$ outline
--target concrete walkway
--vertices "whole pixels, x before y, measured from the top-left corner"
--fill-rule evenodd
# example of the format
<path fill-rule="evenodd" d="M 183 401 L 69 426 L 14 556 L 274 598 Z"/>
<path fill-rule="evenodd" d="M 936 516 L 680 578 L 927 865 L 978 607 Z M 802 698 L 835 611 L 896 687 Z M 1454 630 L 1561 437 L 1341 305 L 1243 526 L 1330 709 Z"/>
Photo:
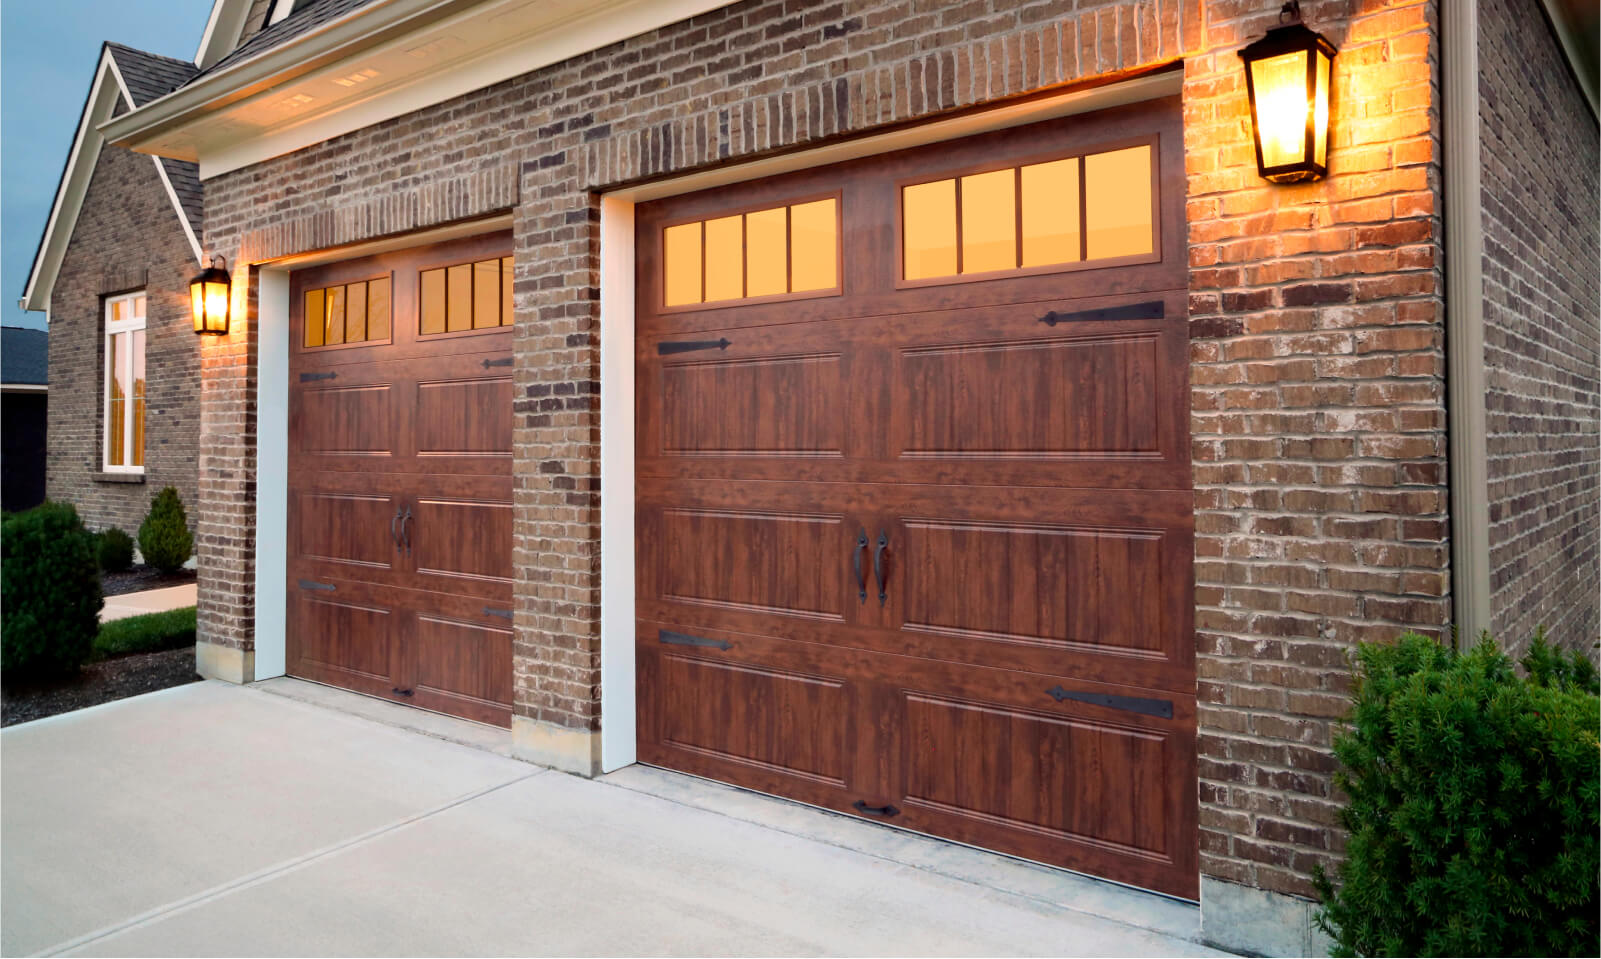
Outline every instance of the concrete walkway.
<path fill-rule="evenodd" d="M 1197 911 L 1188 905 L 661 771 L 634 766 L 593 782 L 575 778 L 324 704 L 328 691 L 278 679 L 289 695 L 213 682 L 195 684 L 8 728 L 0 736 L 0 948 L 6 955 L 498 955 L 1220 955 L 1196 944 Z"/>
<path fill-rule="evenodd" d="M 106 597 L 100 615 L 101 623 L 143 614 L 193 606 L 197 604 L 197 583 L 142 591 Z"/>

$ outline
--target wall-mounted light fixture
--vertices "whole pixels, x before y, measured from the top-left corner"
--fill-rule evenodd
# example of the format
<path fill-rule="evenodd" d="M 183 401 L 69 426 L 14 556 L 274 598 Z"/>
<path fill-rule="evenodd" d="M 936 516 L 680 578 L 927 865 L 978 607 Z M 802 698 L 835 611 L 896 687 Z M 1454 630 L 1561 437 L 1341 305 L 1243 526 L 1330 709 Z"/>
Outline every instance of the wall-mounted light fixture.
<path fill-rule="evenodd" d="M 1327 161 L 1331 70 L 1337 50 L 1326 38 L 1302 24 L 1299 0 L 1288 0 L 1280 11 L 1280 25 L 1239 52 L 1245 67 L 1259 175 L 1273 182 L 1287 183 L 1319 179 L 1327 174 Z"/>
<path fill-rule="evenodd" d="M 228 272 L 221 267 L 227 263 L 222 256 L 213 256 L 212 265 L 190 281 L 190 289 L 195 333 L 209 335 L 227 335 L 229 331 L 229 316 L 231 280 Z"/>

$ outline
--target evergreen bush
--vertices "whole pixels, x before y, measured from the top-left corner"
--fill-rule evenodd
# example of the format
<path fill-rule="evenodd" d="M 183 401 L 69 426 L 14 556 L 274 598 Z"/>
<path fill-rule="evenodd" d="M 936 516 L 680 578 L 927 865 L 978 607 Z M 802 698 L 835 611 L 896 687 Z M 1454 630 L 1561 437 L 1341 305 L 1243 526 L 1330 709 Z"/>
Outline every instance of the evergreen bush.
<path fill-rule="evenodd" d="M 1601 712 L 1595 668 L 1579 654 L 1560 654 L 1538 636 L 1523 662 L 1527 678 L 1487 639 L 1465 654 L 1408 633 L 1397 644 L 1362 644 L 1350 726 L 1335 738 L 1338 784 L 1350 798 L 1340 817 L 1350 836 L 1345 858 L 1332 879 L 1319 870 L 1315 879 L 1323 902 L 1317 922 L 1335 941 L 1336 955 L 1529 955 L 1594 956 L 1601 947 L 1598 896 L 1601 760 L 1597 733 Z"/>
<path fill-rule="evenodd" d="M 48 503 L 6 518 L 0 531 L 0 613 L 0 667 L 8 681 L 66 674 L 77 670 L 89 654 L 99 628 L 98 618 L 103 602 L 94 539 L 70 504 Z"/>
<path fill-rule="evenodd" d="M 97 536 L 97 556 L 100 569 L 105 572 L 120 572 L 128 570 L 133 564 L 134 542 L 131 536 L 119 528 L 110 527 Z"/>
<path fill-rule="evenodd" d="M 192 536 L 187 526 L 186 514 L 176 489 L 168 485 L 153 498 L 151 509 L 140 527 L 138 534 L 139 547 L 146 564 L 169 573 L 180 569 L 192 554 L 193 544 Z"/>

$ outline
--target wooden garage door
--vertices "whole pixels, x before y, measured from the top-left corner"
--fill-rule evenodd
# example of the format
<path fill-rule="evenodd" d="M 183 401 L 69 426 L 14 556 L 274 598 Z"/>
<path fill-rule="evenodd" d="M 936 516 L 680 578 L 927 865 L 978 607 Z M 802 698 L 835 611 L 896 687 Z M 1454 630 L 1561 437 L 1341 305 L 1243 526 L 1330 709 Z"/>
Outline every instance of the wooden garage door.
<path fill-rule="evenodd" d="M 512 414 L 510 233 L 502 233 L 298 271 L 291 276 L 291 323 L 288 611 L 288 671 L 293 675 L 484 722 L 509 725 L 511 688 L 511 452 Z"/>
<path fill-rule="evenodd" d="M 641 760 L 1192 899 L 1198 893 L 1185 256 L 1179 104 L 1174 99 L 1056 121 L 642 205 L 637 212 L 637 640 Z"/>

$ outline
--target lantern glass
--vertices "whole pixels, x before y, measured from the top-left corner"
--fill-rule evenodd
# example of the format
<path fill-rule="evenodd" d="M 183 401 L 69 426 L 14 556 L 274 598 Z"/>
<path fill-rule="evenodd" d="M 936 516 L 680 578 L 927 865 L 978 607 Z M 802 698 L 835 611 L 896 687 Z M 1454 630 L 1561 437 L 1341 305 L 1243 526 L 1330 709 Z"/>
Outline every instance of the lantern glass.
<path fill-rule="evenodd" d="M 229 324 L 230 278 L 225 270 L 212 266 L 191 281 L 190 286 L 194 332 L 198 334 L 227 335 Z"/>
<path fill-rule="evenodd" d="M 1294 182 L 1319 178 L 1327 174 L 1332 62 L 1336 52 L 1331 43 L 1299 22 L 1298 7 L 1287 3 L 1285 12 L 1292 22 L 1272 30 L 1239 53 L 1245 63 L 1259 173 L 1272 182 Z"/>

